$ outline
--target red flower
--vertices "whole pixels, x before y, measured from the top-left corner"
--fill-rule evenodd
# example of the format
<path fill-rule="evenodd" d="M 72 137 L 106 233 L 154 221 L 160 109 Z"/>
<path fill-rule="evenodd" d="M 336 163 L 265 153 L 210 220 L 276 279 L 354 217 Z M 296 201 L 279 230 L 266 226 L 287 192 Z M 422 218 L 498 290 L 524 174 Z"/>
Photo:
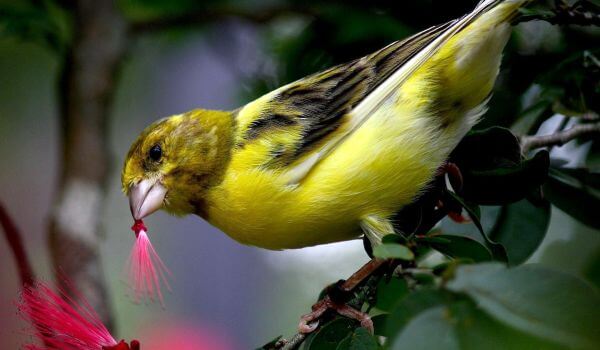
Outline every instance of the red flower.
<path fill-rule="evenodd" d="M 25 345 L 24 349 L 33 350 L 125 350 L 139 350 L 140 346 L 138 341 L 132 341 L 130 346 L 123 341 L 117 343 L 106 327 L 102 323 L 96 313 L 91 307 L 81 296 L 77 295 L 81 302 L 77 302 L 64 291 L 60 289 L 57 294 L 46 284 L 39 282 L 32 285 L 28 285 L 24 287 L 18 307 L 21 316 L 32 323 L 30 331 L 31 335 L 39 340 L 42 345 L 32 343 Z"/>

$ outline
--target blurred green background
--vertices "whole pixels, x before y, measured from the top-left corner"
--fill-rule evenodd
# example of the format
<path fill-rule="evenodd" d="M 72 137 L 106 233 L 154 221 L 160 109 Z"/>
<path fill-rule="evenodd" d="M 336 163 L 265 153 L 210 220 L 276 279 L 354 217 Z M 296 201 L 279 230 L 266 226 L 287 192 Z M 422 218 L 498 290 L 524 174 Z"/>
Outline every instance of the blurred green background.
<path fill-rule="evenodd" d="M 187 349 L 244 349 L 258 346 L 277 335 L 294 333 L 300 315 L 306 313 L 324 285 L 347 276 L 367 260 L 361 240 L 280 253 L 240 245 L 196 217 L 176 218 L 160 213 L 146 220 L 154 245 L 173 274 L 173 293 L 166 296 L 166 310 L 156 306 L 134 305 L 125 296 L 122 269 L 133 241 L 128 204 L 120 189 L 120 167 L 131 142 L 144 127 L 156 119 L 195 108 L 232 109 L 280 85 L 329 66 L 364 55 L 400 38 L 468 12 L 477 1 L 262 1 L 127 0 L 117 4 L 130 23 L 143 23 L 163 19 L 181 19 L 181 23 L 164 30 L 144 29 L 132 35 L 119 76 L 109 118 L 109 154 L 111 158 L 107 200 L 101 212 L 103 237 L 101 257 L 116 319 L 118 337 L 141 339 L 144 349 L 160 349 L 158 337 L 188 339 Z M 58 5 L 51 5 L 52 13 L 30 14 L 30 2 L 3 0 L 1 4 L 0 69 L 0 198 L 22 231 L 35 270 L 46 280 L 53 278 L 45 236 L 60 169 L 60 131 L 57 82 L 62 64 L 60 53 L 61 40 L 67 42 L 73 33 L 69 32 L 69 21 Z M 540 93 L 535 80 L 569 57 L 590 49 L 598 49 L 598 28 L 558 27 L 542 22 L 519 24 L 508 47 L 498 87 L 482 126 L 497 125 L 512 126 L 533 96 Z M 600 236 L 597 231 L 578 222 L 554 207 L 550 227 L 541 248 L 529 259 L 588 277 L 600 257 Z M 24 340 L 14 304 L 18 294 L 18 279 L 11 253 L 3 240 L 0 246 L 0 349 L 16 349 Z M 570 143 L 551 152 L 554 159 L 564 159 L 576 166 L 587 162 L 590 144 Z M 536 132 L 539 121 L 517 124 L 521 132 Z M 59 33 L 53 40 L 35 33 Z M 543 127 L 550 128 L 561 121 L 551 120 Z M 23 13 L 27 16 L 15 19 L 14 13 Z"/>

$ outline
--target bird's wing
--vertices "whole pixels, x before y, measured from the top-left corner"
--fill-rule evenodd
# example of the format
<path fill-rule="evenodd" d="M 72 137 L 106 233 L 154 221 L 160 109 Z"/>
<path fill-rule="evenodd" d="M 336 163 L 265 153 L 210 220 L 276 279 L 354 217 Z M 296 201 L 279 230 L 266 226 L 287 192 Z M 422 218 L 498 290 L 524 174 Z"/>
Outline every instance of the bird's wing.
<path fill-rule="evenodd" d="M 348 114 L 376 88 L 424 46 L 431 42 L 448 25 L 444 25 L 429 29 L 402 41 L 395 42 L 372 54 L 309 76 L 278 89 L 245 106 L 238 114 L 238 140 L 237 147 L 244 148 L 258 142 L 263 142 L 265 138 L 271 139 L 272 152 L 263 165 L 274 167 L 292 165 L 308 157 L 336 138 L 335 133 L 343 124 L 348 122 Z M 282 140 L 274 135 L 289 133 L 288 140 Z"/>
<path fill-rule="evenodd" d="M 278 89 L 245 106 L 238 114 L 238 147 L 243 148 L 254 143 L 269 143 L 269 149 L 261 166 L 282 170 L 282 175 L 288 184 L 298 184 L 320 160 L 327 156 L 332 150 L 364 123 L 387 97 L 399 86 L 450 37 L 470 23 L 485 8 L 497 1 L 485 1 L 472 13 L 461 19 L 428 29 L 402 41 L 395 42 L 370 55 L 307 77 Z"/>

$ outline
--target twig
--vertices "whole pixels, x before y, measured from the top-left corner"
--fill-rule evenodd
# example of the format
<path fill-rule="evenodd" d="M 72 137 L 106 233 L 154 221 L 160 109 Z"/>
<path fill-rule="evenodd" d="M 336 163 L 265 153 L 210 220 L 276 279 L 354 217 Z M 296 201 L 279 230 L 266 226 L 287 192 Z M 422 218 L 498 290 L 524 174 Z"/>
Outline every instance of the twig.
<path fill-rule="evenodd" d="M 22 286 L 23 285 L 32 285 L 34 278 L 33 272 L 24 248 L 21 235 L 14 222 L 2 204 L 0 204 L 0 222 L 16 262 Z"/>
<path fill-rule="evenodd" d="M 587 124 L 579 124 L 574 126 L 569 129 L 548 135 L 534 136 L 523 136 L 521 139 L 521 144 L 522 152 L 525 153 L 533 149 L 543 147 L 560 146 L 578 137 L 600 133 L 600 123 L 589 123 Z"/>
<path fill-rule="evenodd" d="M 376 271 L 386 263 L 393 264 L 393 260 L 387 260 L 375 258 L 371 260 L 354 273 L 349 278 L 339 285 L 339 290 L 342 292 L 350 292 L 368 279 Z M 306 338 L 307 334 L 299 332 L 293 336 L 290 340 L 277 342 L 274 349 L 289 350 L 297 349 Z M 312 322 L 318 322 L 318 318 Z M 330 296 L 326 296 L 327 299 Z"/>
<path fill-rule="evenodd" d="M 284 347 L 281 347 L 281 350 L 294 350 L 298 348 L 306 338 L 306 334 L 302 333 L 296 333 L 291 339 L 286 342 L 282 343 Z"/>

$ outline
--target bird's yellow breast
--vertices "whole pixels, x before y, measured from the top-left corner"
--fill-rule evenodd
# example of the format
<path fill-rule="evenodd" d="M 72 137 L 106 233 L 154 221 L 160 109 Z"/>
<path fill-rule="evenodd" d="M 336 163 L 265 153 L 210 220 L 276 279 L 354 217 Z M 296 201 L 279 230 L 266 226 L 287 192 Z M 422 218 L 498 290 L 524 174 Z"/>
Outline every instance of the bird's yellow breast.
<path fill-rule="evenodd" d="M 296 248 L 351 239 L 361 234 L 359 223 L 361 219 L 368 215 L 388 216 L 412 200 L 431 178 L 436 169 L 445 158 L 455 142 L 437 127 L 425 113 L 420 113 L 411 106 L 392 103 L 382 109 L 322 162 L 298 185 L 287 185 L 278 172 L 254 166 L 257 149 L 248 148 L 234 154 L 224 180 L 220 185 L 211 190 L 207 198 L 208 210 L 208 220 L 233 238 L 243 243 L 271 249 Z"/>

